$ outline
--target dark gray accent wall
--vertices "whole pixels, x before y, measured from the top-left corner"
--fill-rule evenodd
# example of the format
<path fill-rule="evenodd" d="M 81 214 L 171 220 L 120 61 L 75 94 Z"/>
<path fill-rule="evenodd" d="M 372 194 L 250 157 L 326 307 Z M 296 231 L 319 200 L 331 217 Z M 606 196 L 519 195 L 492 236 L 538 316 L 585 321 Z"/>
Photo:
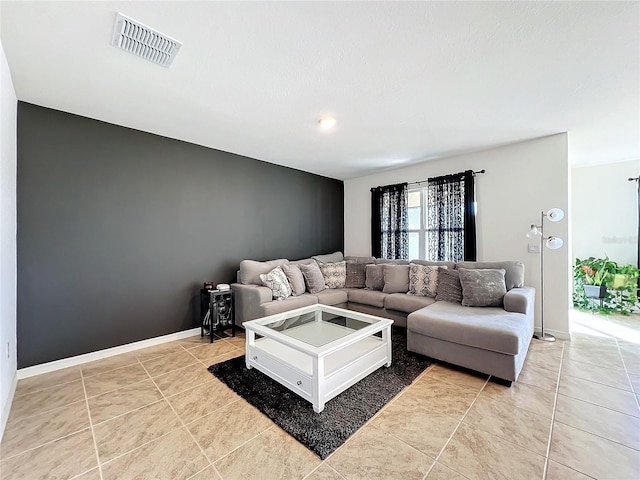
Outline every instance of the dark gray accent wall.
<path fill-rule="evenodd" d="M 21 102 L 18 109 L 18 368 L 24 367 L 197 327 L 196 298 L 203 281 L 232 282 L 241 259 L 301 258 L 343 249 L 343 182 L 248 158 Z"/>

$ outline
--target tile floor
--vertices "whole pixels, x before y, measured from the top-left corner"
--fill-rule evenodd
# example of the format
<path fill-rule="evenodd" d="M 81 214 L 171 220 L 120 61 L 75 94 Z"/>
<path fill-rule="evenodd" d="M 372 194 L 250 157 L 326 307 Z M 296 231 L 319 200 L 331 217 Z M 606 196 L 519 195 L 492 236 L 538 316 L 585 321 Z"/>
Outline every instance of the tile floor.
<path fill-rule="evenodd" d="M 367 479 L 581 479 L 593 478 L 617 480 L 640 478 L 640 314 L 629 317 L 601 317 L 572 311 L 573 341 L 544 343 L 533 340 L 520 380 L 509 389 L 491 382 L 487 378 L 439 365 L 432 366 L 332 455 L 323 462 L 207 372 L 206 366 L 242 354 L 244 338 L 220 339 L 211 345 L 194 337 L 19 381 L 0 451 L 0 477 L 5 480 L 66 479 L 88 480 L 165 479 Z"/>

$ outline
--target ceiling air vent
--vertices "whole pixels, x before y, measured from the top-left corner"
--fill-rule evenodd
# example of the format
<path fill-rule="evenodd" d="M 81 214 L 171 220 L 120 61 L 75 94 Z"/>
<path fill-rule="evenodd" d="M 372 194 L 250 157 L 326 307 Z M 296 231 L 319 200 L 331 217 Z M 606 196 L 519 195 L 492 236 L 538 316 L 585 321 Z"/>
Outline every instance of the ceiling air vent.
<path fill-rule="evenodd" d="M 170 66 L 181 47 L 182 43 L 178 41 L 120 13 L 117 13 L 114 28 L 112 40 L 112 44 L 117 47 L 164 67 Z"/>

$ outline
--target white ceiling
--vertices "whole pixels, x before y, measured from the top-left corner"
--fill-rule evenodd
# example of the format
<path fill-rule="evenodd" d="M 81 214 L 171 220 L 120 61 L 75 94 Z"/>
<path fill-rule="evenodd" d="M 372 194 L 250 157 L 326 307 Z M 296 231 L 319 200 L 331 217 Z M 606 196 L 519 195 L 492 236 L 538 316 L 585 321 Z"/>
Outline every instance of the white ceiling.
<path fill-rule="evenodd" d="M 18 98 L 29 102 L 336 178 L 347 179 L 431 159 L 560 132 L 569 131 L 570 161 L 575 165 L 640 159 L 640 2 L 242 2 L 1 2 L 1 38 Z M 183 46 L 170 69 L 162 68 L 109 45 L 117 10 L 183 42 Z M 339 123 L 329 134 L 316 128 L 319 116 L 332 113 Z"/>

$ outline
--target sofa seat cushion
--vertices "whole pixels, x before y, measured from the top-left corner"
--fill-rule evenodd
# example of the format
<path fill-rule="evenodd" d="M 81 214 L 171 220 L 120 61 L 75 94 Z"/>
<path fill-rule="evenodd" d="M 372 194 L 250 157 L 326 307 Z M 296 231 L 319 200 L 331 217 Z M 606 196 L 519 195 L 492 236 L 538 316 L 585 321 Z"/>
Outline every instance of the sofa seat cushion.
<path fill-rule="evenodd" d="M 347 290 L 343 289 L 326 289 L 315 294 L 318 300 L 318 303 L 325 305 L 336 305 L 340 304 L 347 303 L 348 299 L 348 295 Z"/>
<path fill-rule="evenodd" d="M 394 293 L 388 295 L 384 300 L 384 305 L 386 309 L 400 311 L 406 313 L 411 313 L 424 307 L 431 305 L 436 302 L 433 298 L 429 297 L 410 295 L 406 293 Z"/>
<path fill-rule="evenodd" d="M 348 292 L 348 298 L 349 302 L 358 303 L 380 308 L 384 308 L 384 300 L 390 294 L 387 294 L 377 290 L 361 289 L 349 289 Z"/>
<path fill-rule="evenodd" d="M 318 299 L 316 295 L 306 293 L 299 296 L 291 296 L 284 300 L 267 302 L 261 305 L 262 312 L 262 316 L 267 316 L 283 312 L 316 304 L 318 303 Z"/>
<path fill-rule="evenodd" d="M 521 348 L 526 348 L 533 332 L 529 321 L 525 315 L 518 313 L 507 312 L 501 308 L 495 307 L 465 307 L 461 305 L 448 302 L 437 302 L 432 305 L 409 314 L 407 321 L 407 327 L 409 331 L 421 334 L 430 337 L 454 343 L 507 354 L 515 355 L 519 353 Z"/>

